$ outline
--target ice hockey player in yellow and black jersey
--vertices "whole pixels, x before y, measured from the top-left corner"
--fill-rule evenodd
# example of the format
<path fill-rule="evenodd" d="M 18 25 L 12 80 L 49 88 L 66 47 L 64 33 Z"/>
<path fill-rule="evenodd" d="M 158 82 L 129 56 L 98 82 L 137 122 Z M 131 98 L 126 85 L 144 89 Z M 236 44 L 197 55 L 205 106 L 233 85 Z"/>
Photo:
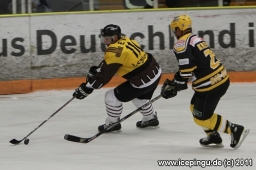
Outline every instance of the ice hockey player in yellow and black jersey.
<path fill-rule="evenodd" d="M 218 132 L 226 133 L 231 135 L 231 142 L 230 146 L 235 149 L 239 147 L 249 132 L 249 130 L 240 125 L 232 123 L 224 118 L 224 117 L 214 112 L 220 99 L 226 92 L 230 84 L 228 73 L 223 65 L 215 56 L 213 52 L 202 38 L 192 33 L 192 21 L 188 15 L 181 15 L 174 18 L 170 25 L 170 28 L 175 35 L 177 39 L 173 50 L 179 64 L 179 71 L 175 73 L 174 79 L 171 81 L 167 79 L 162 87 L 161 93 L 164 98 L 176 97 L 178 91 L 187 89 L 187 82 L 192 80 L 192 87 L 195 92 L 191 100 L 190 109 L 193 115 L 194 121 L 197 125 L 201 126 L 207 135 L 207 137 L 203 138 L 199 141 L 202 146 L 206 146 L 223 147 L 222 142 L 222 138 Z"/>
<path fill-rule="evenodd" d="M 127 81 L 119 85 L 115 88 L 107 91 L 105 95 L 105 101 L 107 116 L 105 124 L 98 126 L 98 131 L 104 131 L 109 126 L 119 120 L 123 109 L 122 103 L 130 101 L 138 108 L 146 103 L 151 99 L 160 79 L 162 71 L 152 54 L 144 52 L 136 41 L 121 35 L 121 28 L 117 25 L 110 24 L 104 27 L 101 33 L 102 42 L 106 44 L 107 48 L 102 62 L 97 66 L 92 66 L 88 73 L 87 82 L 81 84 L 75 91 L 73 95 L 78 99 L 83 99 L 93 92 L 94 89 L 99 89 L 108 83 L 115 74 L 121 76 L 127 80 Z M 159 122 L 155 111 L 151 103 L 140 111 L 142 115 L 142 120 L 137 122 L 136 126 L 139 128 L 144 128 L 150 126 L 158 126 Z M 108 130 L 108 132 L 122 129 L 120 123 Z"/>

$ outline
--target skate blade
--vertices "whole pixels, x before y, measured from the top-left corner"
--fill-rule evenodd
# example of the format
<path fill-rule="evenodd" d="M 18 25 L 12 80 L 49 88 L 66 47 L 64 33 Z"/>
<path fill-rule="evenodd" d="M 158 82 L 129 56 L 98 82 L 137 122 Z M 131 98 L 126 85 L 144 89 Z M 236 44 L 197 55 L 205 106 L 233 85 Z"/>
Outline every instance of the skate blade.
<path fill-rule="evenodd" d="M 113 130 L 115 131 L 110 131 L 115 133 L 122 132 L 122 130 L 121 130 Z"/>
<path fill-rule="evenodd" d="M 157 129 L 161 127 L 159 126 L 149 126 L 145 127 L 141 128 L 143 127 L 137 127 L 137 129 Z"/>
<path fill-rule="evenodd" d="M 120 130 L 115 130 L 108 132 L 107 131 L 104 133 L 115 133 L 122 132 L 121 128 Z"/>
<path fill-rule="evenodd" d="M 223 148 L 224 146 L 222 143 L 220 144 L 208 145 L 204 145 L 200 144 L 201 146 L 211 148 Z"/>
<path fill-rule="evenodd" d="M 250 129 L 246 129 L 245 131 L 244 129 L 241 135 L 243 137 L 241 138 L 240 139 L 238 143 L 234 148 L 234 149 L 238 149 L 241 145 L 249 133 Z"/>

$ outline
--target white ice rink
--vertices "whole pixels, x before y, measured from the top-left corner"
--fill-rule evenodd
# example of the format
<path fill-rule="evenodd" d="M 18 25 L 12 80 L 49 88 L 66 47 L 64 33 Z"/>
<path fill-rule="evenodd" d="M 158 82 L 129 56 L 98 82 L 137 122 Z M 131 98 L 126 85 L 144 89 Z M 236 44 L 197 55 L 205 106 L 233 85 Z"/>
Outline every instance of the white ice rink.
<path fill-rule="evenodd" d="M 114 170 L 118 169 L 123 170 L 142 170 L 173 169 L 177 170 L 190 169 L 188 166 L 172 167 L 159 167 L 157 161 L 160 160 L 202 160 L 215 160 L 216 158 L 221 161 L 230 160 L 239 161 L 241 167 L 236 167 L 235 164 L 233 169 L 255 169 L 256 159 L 256 83 L 232 83 L 226 95 L 222 99 L 217 107 L 216 112 L 232 122 L 241 124 L 250 129 L 250 132 L 244 142 L 238 150 L 230 149 L 230 136 L 226 134 L 221 134 L 223 139 L 224 148 L 219 149 L 213 148 L 204 148 L 199 145 L 199 139 L 205 136 L 203 130 L 194 123 L 189 109 L 189 105 L 193 92 L 189 86 L 189 90 L 180 92 L 176 97 L 168 100 L 162 99 L 157 100 L 153 105 L 158 114 L 160 124 L 160 128 L 150 129 L 140 129 L 136 128 L 136 122 L 141 119 L 141 114 L 137 113 L 123 122 L 121 132 L 104 134 L 87 144 L 83 144 L 70 142 L 63 139 L 65 134 L 71 134 L 86 137 L 90 137 L 96 134 L 98 125 L 103 124 L 106 117 L 104 101 L 104 95 L 107 89 L 96 90 L 84 100 L 79 100 L 75 99 L 42 126 L 29 137 L 30 141 L 28 145 L 21 144 L 14 146 L 8 142 L 13 138 L 20 140 L 33 130 L 64 104 L 72 97 L 73 90 L 51 91 L 43 91 L 26 94 L 4 95 L 0 95 L 0 170 L 107 170 L 109 169 Z M 137 109 L 131 103 L 125 103 L 122 117 Z M 207 170 L 232 169 L 221 166 L 219 167 L 206 167 Z M 160 85 L 153 96 L 156 97 L 160 92 Z M 252 163 L 252 166 L 243 165 L 243 162 Z M 204 169 L 195 166 L 191 169 Z"/>

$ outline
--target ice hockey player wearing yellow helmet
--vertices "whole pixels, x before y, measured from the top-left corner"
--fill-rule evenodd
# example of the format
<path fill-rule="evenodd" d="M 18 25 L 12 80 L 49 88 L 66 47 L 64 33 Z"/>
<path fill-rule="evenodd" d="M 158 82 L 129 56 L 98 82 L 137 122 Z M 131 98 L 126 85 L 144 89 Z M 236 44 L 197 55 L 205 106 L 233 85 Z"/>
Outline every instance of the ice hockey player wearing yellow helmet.
<path fill-rule="evenodd" d="M 230 146 L 235 149 L 239 148 L 249 132 L 249 129 L 245 129 L 242 125 L 235 124 L 229 121 L 222 116 L 214 112 L 221 98 L 226 92 L 230 84 L 228 73 L 222 63 L 216 58 L 214 53 L 203 39 L 197 35 L 192 33 L 192 21 L 188 15 L 179 15 L 173 19 L 170 25 L 171 30 L 177 39 L 173 49 L 174 52 L 179 65 L 179 71 L 176 72 L 172 81 L 167 79 L 162 87 L 161 94 L 165 99 L 171 98 L 176 96 L 178 91 L 187 89 L 187 82 L 192 81 L 192 89 L 195 91 L 191 101 L 190 109 L 193 115 L 194 122 L 201 127 L 208 136 L 199 140 L 200 144 L 203 146 L 223 147 L 222 140 L 219 132 L 225 133 L 231 135 L 231 142 Z"/>

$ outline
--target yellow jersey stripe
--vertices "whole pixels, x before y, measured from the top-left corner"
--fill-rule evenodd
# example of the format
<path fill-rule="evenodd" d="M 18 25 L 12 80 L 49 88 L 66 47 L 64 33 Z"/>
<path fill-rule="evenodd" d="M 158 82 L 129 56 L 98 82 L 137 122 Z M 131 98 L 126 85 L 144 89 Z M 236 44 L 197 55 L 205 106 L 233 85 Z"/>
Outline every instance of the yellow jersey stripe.
<path fill-rule="evenodd" d="M 196 89 L 194 88 L 192 89 L 198 92 L 203 92 L 211 90 L 220 85 L 226 82 L 229 77 L 228 74 L 224 79 L 214 85 L 207 88 L 201 89 Z"/>
<path fill-rule="evenodd" d="M 223 64 L 221 67 L 212 73 L 204 77 L 193 82 L 194 86 L 195 85 L 210 78 L 217 74 L 218 73 L 223 69 L 224 69 Z"/>
<path fill-rule="evenodd" d="M 182 73 L 187 72 L 191 72 L 195 70 L 197 67 L 196 65 L 195 67 L 189 69 L 185 69 L 179 71 Z"/>

